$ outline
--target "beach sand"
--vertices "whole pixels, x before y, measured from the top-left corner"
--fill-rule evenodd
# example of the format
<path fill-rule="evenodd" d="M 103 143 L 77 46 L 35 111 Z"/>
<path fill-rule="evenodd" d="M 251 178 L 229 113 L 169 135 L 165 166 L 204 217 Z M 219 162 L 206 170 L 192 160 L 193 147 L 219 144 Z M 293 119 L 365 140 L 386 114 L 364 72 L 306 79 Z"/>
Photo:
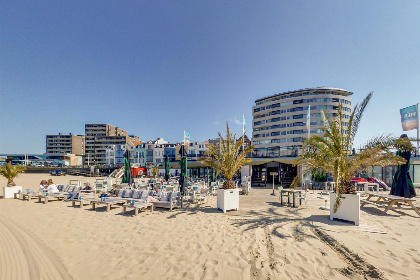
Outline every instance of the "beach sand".
<path fill-rule="evenodd" d="M 342 222 L 329 220 L 329 212 L 318 208 L 324 204 L 324 200 L 318 198 L 319 194 L 309 192 L 307 207 L 292 208 L 278 204 L 278 196 L 270 196 L 271 189 L 252 189 L 249 195 L 240 195 L 240 211 L 231 211 L 224 214 L 216 209 L 216 197 L 211 197 L 207 204 L 198 207 L 192 204 L 181 210 L 158 209 L 153 212 L 143 212 L 136 216 L 129 212 L 125 215 L 121 215 L 121 208 L 116 208 L 107 213 L 104 208 L 72 208 L 71 203 L 54 201 L 45 205 L 33 200 L 29 202 L 11 199 L 0 199 L 0 279 L 229 279 L 420 279 L 420 217 L 413 211 L 391 211 L 387 214 L 383 214 L 373 206 L 365 206 L 361 212 L 361 226 L 356 226 Z M 47 174 L 24 174 L 14 181 L 24 188 L 37 188 L 41 179 L 48 178 Z M 68 183 L 72 176 L 52 177 L 56 183 Z M 84 181 L 94 182 L 94 178 L 76 177 Z M 0 186 L 6 186 L 6 181 L 1 177 Z"/>

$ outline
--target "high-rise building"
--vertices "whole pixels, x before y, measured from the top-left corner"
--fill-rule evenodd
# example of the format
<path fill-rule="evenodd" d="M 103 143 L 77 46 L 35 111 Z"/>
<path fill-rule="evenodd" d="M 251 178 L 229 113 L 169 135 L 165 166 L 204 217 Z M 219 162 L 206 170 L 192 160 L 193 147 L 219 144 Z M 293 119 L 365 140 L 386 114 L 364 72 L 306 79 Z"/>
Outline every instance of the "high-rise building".
<path fill-rule="evenodd" d="M 85 138 L 86 142 L 85 151 L 85 165 L 106 165 L 107 161 L 107 147 L 117 145 L 122 145 L 125 150 L 133 151 L 138 142 L 140 141 L 138 137 L 132 135 L 128 136 L 128 132 L 117 127 L 107 124 L 85 124 Z"/>
<path fill-rule="evenodd" d="M 269 174 L 279 173 L 277 180 L 287 173 L 287 177 L 292 177 L 296 172 L 290 165 L 282 164 L 281 158 L 290 163 L 284 158 L 291 157 L 295 157 L 300 154 L 303 142 L 308 136 L 308 129 L 311 135 L 322 135 L 322 128 L 324 124 L 321 115 L 321 109 L 326 112 L 327 117 L 331 117 L 337 114 L 338 105 L 342 104 L 342 115 L 346 126 L 351 113 L 351 102 L 350 95 L 353 93 L 343 89 L 327 87 L 317 87 L 285 92 L 269 96 L 255 100 L 255 106 L 253 106 L 253 127 L 252 142 L 255 146 L 253 154 L 253 158 L 276 158 L 275 162 L 266 163 L 264 166 L 254 166 L 253 177 L 260 177 L 263 181 L 267 182 Z"/>
<path fill-rule="evenodd" d="M 75 135 L 71 133 L 65 134 L 60 133 L 57 135 L 46 135 L 46 154 L 69 154 L 84 155 L 85 143 L 85 136 L 81 135 Z"/>

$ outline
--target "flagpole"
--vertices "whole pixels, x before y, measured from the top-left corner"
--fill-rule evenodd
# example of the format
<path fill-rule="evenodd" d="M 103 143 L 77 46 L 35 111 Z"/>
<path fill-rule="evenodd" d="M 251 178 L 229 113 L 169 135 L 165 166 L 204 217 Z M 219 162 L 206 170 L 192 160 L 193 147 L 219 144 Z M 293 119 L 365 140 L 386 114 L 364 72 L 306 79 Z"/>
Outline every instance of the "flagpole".
<path fill-rule="evenodd" d="M 243 136 L 242 140 L 243 138 L 242 145 L 242 152 L 244 152 L 244 144 L 245 130 L 245 124 L 244 113 L 243 116 Z"/>
<path fill-rule="evenodd" d="M 417 155 L 419 155 L 420 154 L 419 143 L 419 112 L 418 107 L 419 109 L 419 103 L 417 103 Z"/>

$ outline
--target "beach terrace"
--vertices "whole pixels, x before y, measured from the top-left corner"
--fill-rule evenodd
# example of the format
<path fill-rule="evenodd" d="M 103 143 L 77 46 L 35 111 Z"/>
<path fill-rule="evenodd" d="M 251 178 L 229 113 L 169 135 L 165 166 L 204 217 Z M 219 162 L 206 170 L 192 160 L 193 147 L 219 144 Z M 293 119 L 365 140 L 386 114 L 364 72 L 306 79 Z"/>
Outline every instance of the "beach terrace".
<path fill-rule="evenodd" d="M 320 198 L 320 191 L 307 191 L 307 202 L 298 207 L 279 203 L 279 196 L 271 196 L 271 189 L 253 188 L 248 195 L 240 195 L 240 210 L 224 213 L 216 208 L 216 196 L 209 196 L 207 203 L 201 204 L 187 203 L 184 208 L 171 211 L 159 208 L 152 211 L 144 211 L 135 216 L 130 213 L 123 214 L 120 207 L 112 208 L 108 213 L 104 208 L 72 207 L 71 202 L 40 203 L 36 200 L 0 199 L 0 279 L 6 279 L 323 279 L 420 279 L 420 244 L 414 241 L 420 236 L 418 225 L 420 218 L 414 211 L 402 210 L 390 211 L 385 214 L 377 207 L 362 207 L 360 227 L 340 221 L 329 221 L 329 211 L 319 209 L 327 202 Z M 36 174 L 23 174 L 16 182 L 36 186 L 39 179 Z M 66 180 L 70 178 L 60 177 L 56 180 Z"/>

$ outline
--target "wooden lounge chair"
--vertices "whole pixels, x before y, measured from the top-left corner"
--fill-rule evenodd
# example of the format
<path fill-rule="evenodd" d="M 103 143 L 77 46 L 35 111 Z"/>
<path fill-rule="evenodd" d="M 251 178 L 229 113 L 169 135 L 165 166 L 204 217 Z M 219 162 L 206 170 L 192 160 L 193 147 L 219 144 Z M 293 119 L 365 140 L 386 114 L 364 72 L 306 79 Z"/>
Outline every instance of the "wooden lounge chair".
<path fill-rule="evenodd" d="M 163 200 L 159 201 L 152 201 L 155 207 L 167 208 L 170 209 L 171 212 L 173 208 L 181 207 L 180 206 L 180 201 L 181 193 L 179 192 L 171 192 L 165 197 L 163 197 Z"/>

